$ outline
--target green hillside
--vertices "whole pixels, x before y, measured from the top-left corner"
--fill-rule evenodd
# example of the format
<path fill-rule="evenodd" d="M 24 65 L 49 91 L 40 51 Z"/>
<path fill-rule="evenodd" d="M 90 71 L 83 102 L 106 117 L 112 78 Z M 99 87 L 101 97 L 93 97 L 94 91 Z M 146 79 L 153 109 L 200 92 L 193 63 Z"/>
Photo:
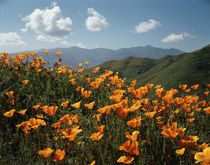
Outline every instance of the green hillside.
<path fill-rule="evenodd" d="M 109 69 L 113 71 L 119 71 L 119 75 L 125 78 L 127 82 L 136 79 L 138 86 L 143 85 L 146 83 L 163 84 L 161 85 L 167 88 L 175 87 L 180 83 L 184 84 L 185 83 L 189 85 L 195 84 L 200 83 L 198 84 L 204 85 L 210 82 L 210 45 L 209 45 L 201 49 L 190 53 L 186 53 L 176 56 L 167 56 L 158 60 L 151 59 L 147 58 L 141 58 L 129 57 L 122 60 L 114 61 L 110 61 L 105 63 L 100 66 L 104 69 Z"/>

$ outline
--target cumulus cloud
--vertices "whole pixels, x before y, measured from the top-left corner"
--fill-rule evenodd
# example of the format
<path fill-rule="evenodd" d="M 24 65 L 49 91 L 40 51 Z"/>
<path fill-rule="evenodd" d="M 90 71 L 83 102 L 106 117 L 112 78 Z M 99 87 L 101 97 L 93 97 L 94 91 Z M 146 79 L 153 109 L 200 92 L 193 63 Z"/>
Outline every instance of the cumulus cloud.
<path fill-rule="evenodd" d="M 135 25 L 135 31 L 138 33 L 142 33 L 150 31 L 155 29 L 160 26 L 161 26 L 161 23 L 160 22 L 153 19 L 150 19 L 147 21 L 140 22 L 136 27 Z"/>
<path fill-rule="evenodd" d="M 19 37 L 18 33 L 14 32 L 9 32 L 7 33 L 0 33 L 0 46 L 9 46 L 7 45 L 15 46 L 26 45 L 26 41 L 25 43 L 20 36 Z"/>
<path fill-rule="evenodd" d="M 61 11 L 60 7 L 55 3 L 53 3 L 53 7 L 51 9 L 47 8 L 43 9 L 44 10 L 39 9 L 35 9 L 32 13 L 23 18 L 23 22 L 24 20 L 26 22 L 25 27 L 20 30 L 23 32 L 25 32 L 29 30 L 32 30 L 38 34 L 37 39 L 37 40 L 51 42 L 61 39 L 72 33 L 72 21 L 70 17 L 63 17 Z"/>
<path fill-rule="evenodd" d="M 103 28 L 106 28 L 108 25 L 108 23 L 105 17 L 100 14 L 92 8 L 88 8 L 87 11 L 90 16 L 86 19 L 86 28 L 89 30 L 94 32 L 99 31 Z"/>
<path fill-rule="evenodd" d="M 194 36 L 188 33 L 184 32 L 179 34 L 172 33 L 166 37 L 161 40 L 161 42 L 166 43 L 170 43 L 179 42 L 185 39 L 186 38 L 194 38 Z"/>
<path fill-rule="evenodd" d="M 85 46 L 84 44 L 80 42 L 76 43 L 71 43 L 67 41 L 63 40 L 65 41 L 60 42 L 64 45 L 70 47 L 75 46 L 81 48 L 86 48 L 86 44 Z"/>

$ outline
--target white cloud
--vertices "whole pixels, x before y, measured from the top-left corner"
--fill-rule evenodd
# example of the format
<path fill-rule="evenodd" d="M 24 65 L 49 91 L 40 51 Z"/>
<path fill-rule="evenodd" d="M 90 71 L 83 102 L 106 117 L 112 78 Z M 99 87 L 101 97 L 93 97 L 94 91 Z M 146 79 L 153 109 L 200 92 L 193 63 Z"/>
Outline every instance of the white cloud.
<path fill-rule="evenodd" d="M 72 33 L 72 22 L 71 18 L 67 17 L 63 17 L 61 11 L 60 7 L 55 3 L 52 3 L 53 7 L 51 9 L 47 8 L 43 9 L 44 10 L 39 9 L 35 9 L 32 13 L 22 19 L 26 22 L 25 27 L 26 28 L 22 28 L 21 31 L 24 32 L 28 31 L 29 29 L 32 30 L 38 34 L 37 39 L 38 40 L 44 41 L 51 42 L 54 40 L 57 40 L 62 39 L 62 38 L 67 36 L 67 35 Z"/>
<path fill-rule="evenodd" d="M 80 42 L 78 43 L 76 43 L 75 46 L 81 48 L 86 48 L 87 46 Z"/>
<path fill-rule="evenodd" d="M 96 11 L 92 8 L 88 8 L 87 11 L 90 16 L 86 19 L 86 28 L 89 30 L 94 32 L 99 31 L 103 28 L 106 28 L 108 25 L 108 23 L 105 17 L 101 15 Z"/>
<path fill-rule="evenodd" d="M 135 31 L 138 33 L 142 33 L 147 32 L 151 30 L 153 30 L 162 25 L 161 24 L 160 22 L 153 19 L 150 19 L 147 21 L 140 22 L 136 27 L 135 25 Z"/>
<path fill-rule="evenodd" d="M 81 48 L 86 48 L 87 46 L 80 42 L 76 43 L 71 43 L 67 41 L 63 40 L 65 41 L 60 42 L 64 45 L 70 47 L 75 46 Z"/>
<path fill-rule="evenodd" d="M 15 46 L 26 45 L 26 41 L 25 43 L 20 36 L 19 37 L 18 33 L 14 32 L 9 32 L 7 33 L 0 33 L 0 46 L 9 46 L 7 45 Z"/>
<path fill-rule="evenodd" d="M 194 38 L 194 36 L 188 33 L 184 32 L 179 34 L 172 33 L 166 37 L 161 40 L 161 42 L 166 43 L 170 43 L 179 42 L 185 39 L 186 38 Z"/>

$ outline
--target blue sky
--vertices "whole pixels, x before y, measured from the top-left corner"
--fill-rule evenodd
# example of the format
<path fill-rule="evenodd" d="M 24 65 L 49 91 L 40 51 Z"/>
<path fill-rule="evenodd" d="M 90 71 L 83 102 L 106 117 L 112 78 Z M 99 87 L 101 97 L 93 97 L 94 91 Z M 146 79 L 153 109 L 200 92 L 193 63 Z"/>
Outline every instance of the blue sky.
<path fill-rule="evenodd" d="M 151 45 L 156 47 L 169 48 L 176 48 L 185 51 L 193 51 L 202 47 L 210 43 L 210 0 L 53 0 L 0 0 L 0 52 L 16 52 L 20 51 L 41 49 L 42 48 L 47 49 L 59 47 L 67 47 L 76 46 L 90 49 L 99 47 L 115 49 L 129 47 Z"/>

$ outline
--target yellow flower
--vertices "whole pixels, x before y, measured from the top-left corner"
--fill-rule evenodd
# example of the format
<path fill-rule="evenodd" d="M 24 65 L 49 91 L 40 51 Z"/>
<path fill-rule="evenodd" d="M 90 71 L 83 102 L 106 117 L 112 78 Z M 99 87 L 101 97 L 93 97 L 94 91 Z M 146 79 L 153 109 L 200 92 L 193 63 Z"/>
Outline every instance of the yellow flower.
<path fill-rule="evenodd" d="M 28 109 L 24 109 L 24 110 L 17 111 L 17 113 L 22 114 L 20 115 L 25 115 L 25 114 L 27 110 Z"/>
<path fill-rule="evenodd" d="M 121 156 L 117 161 L 118 163 L 131 164 L 134 159 L 133 157 L 129 156 Z"/>
<path fill-rule="evenodd" d="M 185 151 L 185 148 L 180 148 L 182 149 L 177 149 L 176 152 L 178 155 L 183 155 Z"/>
<path fill-rule="evenodd" d="M 195 154 L 194 159 L 198 160 L 194 163 L 202 163 L 206 165 L 210 164 L 210 147 L 207 147 L 207 148 L 202 151 L 204 152 L 199 152 Z"/>
<path fill-rule="evenodd" d="M 74 104 L 71 104 L 71 106 L 78 109 L 79 108 L 80 108 L 81 101 L 78 102 Z"/>
<path fill-rule="evenodd" d="M 12 117 L 14 114 L 16 110 L 14 109 L 11 110 L 4 113 L 4 116 L 8 117 Z"/>

